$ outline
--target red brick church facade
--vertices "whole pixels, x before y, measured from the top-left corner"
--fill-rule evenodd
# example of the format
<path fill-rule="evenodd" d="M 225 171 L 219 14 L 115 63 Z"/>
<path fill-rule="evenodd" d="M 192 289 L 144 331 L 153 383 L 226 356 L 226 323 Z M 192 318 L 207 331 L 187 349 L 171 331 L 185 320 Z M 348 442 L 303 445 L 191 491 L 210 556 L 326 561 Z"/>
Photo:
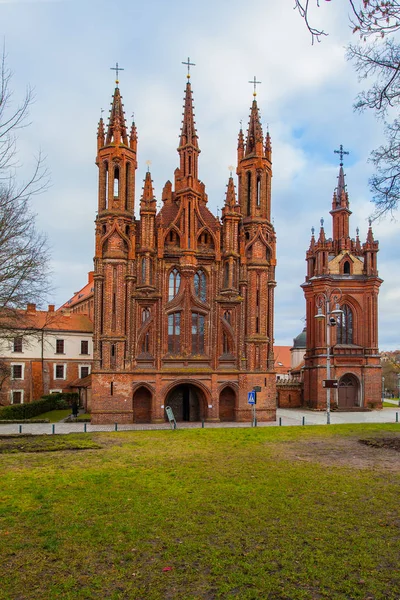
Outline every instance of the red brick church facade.
<path fill-rule="evenodd" d="M 135 207 L 135 178 L 138 144 L 135 123 L 128 133 L 118 82 L 114 92 L 108 125 L 99 122 L 97 163 L 99 170 L 99 190 L 94 269 L 94 364 L 92 374 L 92 423 L 161 422 L 165 420 L 165 406 L 170 405 L 179 421 L 246 421 L 252 418 L 246 395 L 255 386 L 259 386 L 257 410 L 259 420 L 275 420 L 276 397 L 273 346 L 273 329 L 276 247 L 275 231 L 271 222 L 271 145 L 269 133 L 264 139 L 255 95 L 252 105 L 247 133 L 239 132 L 237 155 L 238 188 L 236 193 L 233 177 L 229 178 L 221 220 L 209 211 L 204 183 L 199 178 L 198 162 L 200 152 L 194 118 L 191 84 L 188 74 L 184 102 L 184 112 L 173 183 L 167 180 L 162 195 L 162 208 L 157 212 L 150 171 L 146 175 L 139 205 Z"/>
<path fill-rule="evenodd" d="M 307 330 L 304 372 L 304 406 L 325 410 L 327 402 L 327 391 L 323 386 L 323 380 L 327 379 L 327 337 L 329 336 L 331 370 L 330 379 L 338 380 L 338 388 L 331 390 L 331 408 L 348 409 L 381 408 L 381 370 L 378 346 L 378 293 L 382 281 L 378 275 L 377 262 L 378 242 L 374 240 L 370 221 L 366 242 L 360 243 L 358 228 L 354 239 L 350 238 L 349 227 L 350 212 L 343 168 L 341 161 L 337 188 L 334 192 L 331 211 L 332 221 L 332 238 L 327 239 L 322 218 L 319 236 L 316 241 L 313 232 L 309 249 L 306 256 L 307 266 L 306 280 L 302 287 L 305 293 Z M 330 323 L 325 300 L 329 301 Z M 317 318 L 318 308 L 325 317 Z"/>

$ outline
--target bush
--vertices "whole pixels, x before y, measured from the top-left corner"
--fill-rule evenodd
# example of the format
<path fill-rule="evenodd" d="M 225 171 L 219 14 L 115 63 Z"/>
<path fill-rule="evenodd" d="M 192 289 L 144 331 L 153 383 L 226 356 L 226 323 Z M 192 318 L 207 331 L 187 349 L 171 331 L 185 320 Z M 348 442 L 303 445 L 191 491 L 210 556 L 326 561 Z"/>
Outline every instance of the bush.
<path fill-rule="evenodd" d="M 25 420 L 53 410 L 60 410 L 68 408 L 73 401 L 78 401 L 79 397 L 77 393 L 73 392 L 69 392 L 67 393 L 61 393 L 45 395 L 39 400 L 29 403 L 12 405 L 0 408 L 0 420 Z"/>

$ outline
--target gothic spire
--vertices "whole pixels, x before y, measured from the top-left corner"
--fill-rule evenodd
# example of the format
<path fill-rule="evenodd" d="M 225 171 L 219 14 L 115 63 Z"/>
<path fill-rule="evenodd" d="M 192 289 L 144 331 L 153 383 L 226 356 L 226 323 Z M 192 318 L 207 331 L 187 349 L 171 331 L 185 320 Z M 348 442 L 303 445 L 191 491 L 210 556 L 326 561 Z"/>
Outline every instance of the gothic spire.
<path fill-rule="evenodd" d="M 134 150 L 136 153 L 137 149 L 137 129 L 134 121 L 132 121 L 131 129 L 130 134 L 130 148 Z"/>
<path fill-rule="evenodd" d="M 237 149 L 238 155 L 238 163 L 244 156 L 244 146 L 245 148 L 244 140 L 244 136 L 242 126 L 242 122 L 241 124 L 238 136 L 238 145 Z"/>
<path fill-rule="evenodd" d="M 148 170 L 145 177 L 142 196 L 141 201 L 141 207 L 146 207 L 144 206 L 150 207 L 156 202 L 155 195 L 154 197 L 153 183 L 151 177 L 150 171 Z"/>
<path fill-rule="evenodd" d="M 261 124 L 260 119 L 259 111 L 256 100 L 254 97 L 252 104 L 248 129 L 245 154 L 247 156 L 250 154 L 255 153 L 261 156 L 263 155 L 263 133 Z"/>
<path fill-rule="evenodd" d="M 183 117 L 180 140 L 180 148 L 185 147 L 183 146 L 191 145 L 198 149 L 198 138 L 195 126 L 193 104 L 192 93 L 190 81 L 189 76 L 188 76 L 185 93 L 184 104 L 184 110 Z"/>
<path fill-rule="evenodd" d="M 225 206 L 230 209 L 234 209 L 234 208 L 236 204 L 236 199 L 235 188 L 233 179 L 232 174 L 231 174 L 228 181 L 227 189 L 226 193 Z"/>
<path fill-rule="evenodd" d="M 102 148 L 104 145 L 105 139 L 105 135 L 104 122 L 102 117 L 100 117 L 97 134 L 98 145 L 98 149 Z"/>
<path fill-rule="evenodd" d="M 267 131 L 265 143 L 265 155 L 268 160 L 271 161 L 272 148 L 271 143 L 271 139 L 270 134 L 268 129 Z"/>
<path fill-rule="evenodd" d="M 106 141 L 107 145 L 113 144 L 117 146 L 122 144 L 128 146 L 128 140 L 123 105 L 118 85 L 117 85 L 114 92 L 110 113 Z"/>

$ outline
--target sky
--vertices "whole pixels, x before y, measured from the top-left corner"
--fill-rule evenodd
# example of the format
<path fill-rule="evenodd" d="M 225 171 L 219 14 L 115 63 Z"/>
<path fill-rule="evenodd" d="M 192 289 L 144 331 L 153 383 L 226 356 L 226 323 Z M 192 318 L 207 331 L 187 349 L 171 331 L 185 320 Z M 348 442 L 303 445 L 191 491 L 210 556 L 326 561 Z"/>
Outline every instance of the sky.
<path fill-rule="evenodd" d="M 256 92 L 264 130 L 269 127 L 273 151 L 272 215 L 277 235 L 277 284 L 275 300 L 275 344 L 289 345 L 304 326 L 305 302 L 301 288 L 306 272 L 305 254 L 310 242 L 312 225 L 318 230 L 321 216 L 325 219 L 325 234 L 331 235 L 330 207 L 339 169 L 339 157 L 333 152 L 342 144 L 350 153 L 344 160 L 347 186 L 352 214 L 350 221 L 351 237 L 359 226 L 361 242 L 366 240 L 369 216 L 374 212 L 367 181 L 373 172 L 368 159 L 371 150 L 383 142 L 382 125 L 371 113 L 355 114 L 352 107 L 361 85 L 346 57 L 345 45 L 354 40 L 347 22 L 348 0 L 324 3 L 313 12 L 312 20 L 330 33 L 321 43 L 313 45 L 304 23 L 293 8 L 295 0 L 200 0 L 107 0 L 0 0 L 0 36 L 4 39 L 8 66 L 12 71 L 13 100 L 17 104 L 23 97 L 28 84 L 35 90 L 35 100 L 30 109 L 30 125 L 18 132 L 19 179 L 29 176 L 39 150 L 45 155 L 52 182 L 47 192 L 32 199 L 38 228 L 47 233 L 51 248 L 54 292 L 48 302 L 60 306 L 87 283 L 87 272 L 93 268 L 94 222 L 97 206 L 96 130 L 102 108 L 106 117 L 114 88 L 116 61 L 123 68 L 118 79 L 128 121 L 133 113 L 138 130 L 138 169 L 136 175 L 136 207 L 149 160 L 157 200 L 164 184 L 178 165 L 177 145 L 181 122 L 187 57 L 194 63 L 191 78 L 200 148 L 199 175 L 205 184 L 211 210 L 216 214 L 223 204 L 230 165 L 236 165 L 237 136 L 241 121 L 247 126 L 254 87 L 248 82 L 255 76 L 261 82 Z M 400 280 L 398 238 L 400 228 L 398 220 L 389 217 L 373 224 L 374 237 L 380 241 L 378 268 L 382 283 L 379 299 L 380 349 L 387 350 L 399 348 Z"/>

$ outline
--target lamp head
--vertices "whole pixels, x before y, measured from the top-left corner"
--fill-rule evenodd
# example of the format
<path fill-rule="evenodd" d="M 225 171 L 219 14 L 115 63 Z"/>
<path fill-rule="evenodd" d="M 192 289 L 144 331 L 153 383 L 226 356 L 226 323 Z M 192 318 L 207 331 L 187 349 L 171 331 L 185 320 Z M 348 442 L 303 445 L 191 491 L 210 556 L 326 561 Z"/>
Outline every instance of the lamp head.
<path fill-rule="evenodd" d="M 331 311 L 331 314 L 334 315 L 339 315 L 343 314 L 343 310 L 340 309 L 339 304 L 340 303 L 336 303 L 335 308 L 335 309 Z"/>
<path fill-rule="evenodd" d="M 318 319 L 325 319 L 325 315 L 322 311 L 322 308 L 320 307 L 318 307 L 318 311 L 316 316 L 315 314 L 315 318 Z"/>

